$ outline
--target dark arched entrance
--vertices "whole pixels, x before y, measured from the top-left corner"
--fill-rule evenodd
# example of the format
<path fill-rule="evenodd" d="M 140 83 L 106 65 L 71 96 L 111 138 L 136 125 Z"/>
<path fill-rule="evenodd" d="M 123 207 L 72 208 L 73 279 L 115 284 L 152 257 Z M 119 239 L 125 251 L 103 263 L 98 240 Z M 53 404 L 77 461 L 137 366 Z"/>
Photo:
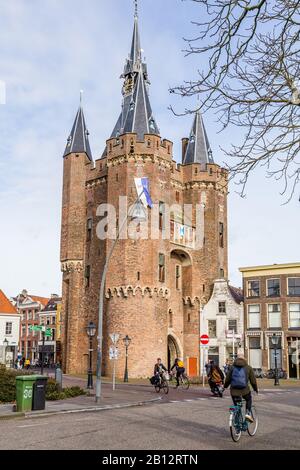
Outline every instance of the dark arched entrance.
<path fill-rule="evenodd" d="M 170 369 L 174 363 L 175 359 L 175 358 L 180 357 L 180 351 L 177 343 L 174 337 L 170 335 L 168 337 L 168 367 L 169 371 Z"/>

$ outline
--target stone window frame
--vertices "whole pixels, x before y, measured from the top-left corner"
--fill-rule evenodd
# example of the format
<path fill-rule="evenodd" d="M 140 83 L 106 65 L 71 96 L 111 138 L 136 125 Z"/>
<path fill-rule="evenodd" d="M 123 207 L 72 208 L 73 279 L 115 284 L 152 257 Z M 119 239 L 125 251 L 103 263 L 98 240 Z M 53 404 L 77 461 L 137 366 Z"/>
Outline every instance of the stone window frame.
<path fill-rule="evenodd" d="M 300 302 L 289 302 L 288 305 L 288 328 L 291 329 L 300 329 Z M 299 319 L 298 317 L 299 326 L 291 326 L 290 313 L 291 313 L 290 308 L 291 305 L 298 305 L 299 307 L 298 311 L 299 313 Z"/>
<path fill-rule="evenodd" d="M 254 329 L 261 329 L 261 305 L 260 303 L 257 303 L 253 304 L 248 304 L 247 307 L 247 328 Z M 250 326 L 249 315 L 249 313 L 253 315 L 254 314 L 258 314 L 259 316 L 259 326 Z M 259 308 L 259 312 L 254 312 L 250 313 L 249 310 L 250 307 L 255 307 L 253 306 L 258 306 Z"/>
<path fill-rule="evenodd" d="M 287 295 L 291 297 L 295 297 L 300 296 L 300 276 L 297 276 L 293 277 L 288 277 L 287 280 Z M 298 293 L 294 294 L 291 294 L 290 291 L 289 281 L 293 279 L 293 280 L 297 279 L 299 282 L 299 286 L 292 286 L 295 288 L 299 288 L 299 293 L 297 294 Z"/>
<path fill-rule="evenodd" d="M 273 329 L 281 329 L 282 327 L 282 307 L 280 302 L 276 302 L 272 303 L 268 303 L 267 306 L 267 322 L 268 328 Z M 270 323 L 269 314 L 271 313 L 279 313 L 280 315 L 280 325 L 278 326 L 271 326 Z M 279 306 L 279 310 L 278 312 L 272 311 L 274 312 L 270 312 L 269 307 L 273 306 L 274 305 L 278 305 Z"/>
<path fill-rule="evenodd" d="M 182 290 L 182 269 L 181 265 L 177 264 L 175 266 L 175 284 L 176 290 Z"/>
<path fill-rule="evenodd" d="M 10 322 L 6 322 L 5 327 L 5 335 L 7 336 L 11 336 L 12 334 L 13 323 L 9 321 Z"/>
<path fill-rule="evenodd" d="M 267 278 L 266 281 L 266 297 L 272 298 L 275 297 L 280 297 L 281 295 L 281 279 L 282 278 L 278 277 Z M 269 293 L 269 289 L 268 285 L 269 281 L 274 281 L 277 280 L 279 281 L 279 290 L 278 294 L 274 294 L 270 295 Z"/>
<path fill-rule="evenodd" d="M 246 288 L 247 298 L 258 298 L 260 297 L 261 289 L 261 283 L 259 279 L 248 279 L 246 282 Z M 252 294 L 251 296 L 249 293 L 250 292 L 249 283 L 253 283 L 251 282 L 257 282 L 258 284 L 258 294 L 256 295 Z M 251 290 L 252 292 L 252 287 Z"/>
<path fill-rule="evenodd" d="M 90 242 L 92 239 L 93 221 L 93 219 L 94 218 L 91 217 L 87 218 L 86 227 L 86 236 L 87 242 Z"/>
<path fill-rule="evenodd" d="M 235 324 L 234 333 L 237 334 L 238 332 L 238 320 L 233 318 L 234 319 L 228 319 L 228 331 L 232 331 L 234 329 L 230 327 L 230 322 L 235 322 Z"/>
<path fill-rule="evenodd" d="M 165 267 L 166 263 L 165 262 L 165 258 L 166 258 L 165 254 L 161 253 L 160 252 L 158 258 L 159 278 L 159 282 L 160 282 L 164 283 L 166 278 Z"/>
<path fill-rule="evenodd" d="M 218 302 L 218 313 L 221 314 L 226 314 L 226 301 L 222 301 Z"/>
<path fill-rule="evenodd" d="M 219 246 L 220 248 L 224 248 L 224 222 L 219 221 Z"/>
<path fill-rule="evenodd" d="M 217 338 L 217 320 L 215 319 L 207 319 L 207 329 L 209 337 L 213 339 Z M 215 335 L 214 337 L 211 333 L 210 322 L 214 322 L 215 326 Z"/>

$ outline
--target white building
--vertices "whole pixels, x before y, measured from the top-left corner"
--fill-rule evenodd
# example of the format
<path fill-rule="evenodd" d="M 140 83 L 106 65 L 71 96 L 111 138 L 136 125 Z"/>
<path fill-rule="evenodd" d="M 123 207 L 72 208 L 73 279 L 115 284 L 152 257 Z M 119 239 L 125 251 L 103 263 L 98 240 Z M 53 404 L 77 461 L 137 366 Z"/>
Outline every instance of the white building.
<path fill-rule="evenodd" d="M 209 344 L 207 348 L 201 348 L 201 360 L 202 370 L 205 363 L 209 360 L 214 360 L 222 369 L 227 359 L 232 360 L 233 355 L 244 353 L 244 344 L 243 339 L 244 331 L 243 296 L 242 290 L 231 286 L 225 279 L 219 279 L 215 281 L 213 292 L 210 299 L 203 308 L 201 314 L 201 335 L 205 334 L 209 336 Z"/>
<path fill-rule="evenodd" d="M 21 315 L 17 313 L 17 311 L 2 291 L 0 289 L 0 363 L 5 364 L 9 367 L 12 367 L 17 357 L 19 345 L 20 335 L 20 319 Z"/>

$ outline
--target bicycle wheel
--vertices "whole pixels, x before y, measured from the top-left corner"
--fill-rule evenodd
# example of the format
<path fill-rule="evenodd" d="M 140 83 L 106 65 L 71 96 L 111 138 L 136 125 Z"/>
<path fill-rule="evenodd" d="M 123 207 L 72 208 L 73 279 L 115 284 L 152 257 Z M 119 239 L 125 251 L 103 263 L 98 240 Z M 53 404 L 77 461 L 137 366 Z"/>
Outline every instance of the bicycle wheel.
<path fill-rule="evenodd" d="M 251 413 L 254 420 L 254 422 L 252 423 L 248 422 L 247 433 L 248 431 L 249 436 L 251 436 L 251 437 L 255 435 L 257 431 L 258 427 L 258 418 L 256 410 L 254 406 L 252 406 L 252 410 Z"/>
<path fill-rule="evenodd" d="M 160 385 L 156 385 L 155 388 L 156 393 L 159 393 L 161 388 Z"/>
<path fill-rule="evenodd" d="M 169 392 L 169 385 L 167 381 L 165 381 L 164 383 L 163 381 L 162 388 L 165 394 L 168 394 Z"/>
<path fill-rule="evenodd" d="M 181 379 L 181 385 L 182 389 L 187 390 L 189 389 L 190 385 L 190 384 L 189 380 L 187 376 L 182 376 Z"/>
<path fill-rule="evenodd" d="M 230 415 L 229 425 L 230 429 L 230 433 L 233 441 L 236 442 L 240 441 L 242 430 L 241 432 L 242 426 L 241 427 L 242 421 L 241 411 L 236 411 Z"/>

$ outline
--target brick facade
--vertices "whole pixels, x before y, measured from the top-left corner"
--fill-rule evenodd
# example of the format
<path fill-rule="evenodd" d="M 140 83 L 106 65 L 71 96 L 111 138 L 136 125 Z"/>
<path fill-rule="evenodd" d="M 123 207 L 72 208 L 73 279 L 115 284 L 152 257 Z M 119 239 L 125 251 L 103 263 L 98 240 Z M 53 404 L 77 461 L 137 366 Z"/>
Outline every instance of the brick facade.
<path fill-rule="evenodd" d="M 227 172 L 215 164 L 208 165 L 204 172 L 199 164 L 177 165 L 172 159 L 172 144 L 168 141 L 161 141 L 158 136 L 146 135 L 144 142 L 137 142 L 135 134 L 126 134 L 107 142 L 107 157 L 96 161 L 94 166 L 84 154 L 72 154 L 64 159 L 64 168 L 61 258 L 63 274 L 63 303 L 62 307 L 63 327 L 64 367 L 67 372 L 82 372 L 86 371 L 87 338 L 84 330 L 91 319 L 97 324 L 100 278 L 107 252 L 112 241 L 100 241 L 96 234 L 96 227 L 100 220 L 96 213 L 98 205 L 108 202 L 118 209 L 119 196 L 127 196 L 130 204 L 136 197 L 134 178 L 141 175 L 149 177 L 151 196 L 154 202 L 163 202 L 169 204 L 195 204 L 205 200 L 204 219 L 204 245 L 200 250 L 194 250 L 163 239 L 161 231 L 157 240 L 121 240 L 117 243 L 107 276 L 104 333 L 104 373 L 109 375 L 111 367 L 108 357 L 109 333 L 116 332 L 123 336 L 127 334 L 132 338 L 129 354 L 129 369 L 134 376 L 149 376 L 155 356 L 161 356 L 164 362 L 168 362 L 168 342 L 172 341 L 177 347 L 176 355 L 199 359 L 199 313 L 200 299 L 204 304 L 210 296 L 214 280 L 223 272 L 227 277 Z M 159 253 L 165 254 L 165 282 L 159 282 Z M 124 347 L 120 345 L 121 353 L 117 371 L 121 376 L 124 369 Z M 176 289 L 176 265 L 181 266 L 181 285 Z M 220 247 L 219 222 L 224 224 L 223 248 Z M 90 241 L 87 233 L 87 219 L 92 219 L 92 233 Z M 90 271 L 89 287 L 86 278 L 87 266 Z M 192 226 L 196 225 L 194 212 Z"/>
<path fill-rule="evenodd" d="M 279 335 L 281 344 L 279 347 L 280 351 L 278 355 L 278 367 L 282 368 L 287 371 L 288 377 L 300 378 L 299 361 L 296 365 L 295 357 L 299 357 L 300 327 L 300 319 L 297 325 L 291 322 L 290 305 L 299 305 L 300 312 L 300 286 L 296 296 L 294 292 L 289 292 L 288 279 L 300 279 L 300 263 L 293 263 L 293 264 L 240 268 L 243 275 L 244 294 L 245 302 L 244 306 L 245 324 L 245 337 L 246 355 L 251 365 L 267 370 L 274 367 L 274 361 L 272 357 L 271 345 L 270 341 L 273 334 Z M 260 325 L 251 324 L 249 317 L 253 305 L 259 311 Z M 279 289 L 277 293 L 274 288 L 274 293 L 268 290 L 268 281 L 277 280 L 278 278 Z M 254 291 L 249 290 L 251 282 L 257 282 L 258 290 Z M 268 311 L 272 305 L 276 306 L 276 311 L 273 313 Z M 259 343 L 255 344 L 255 340 L 250 338 L 259 338 Z M 251 361 L 260 361 L 260 364 L 251 364 Z M 255 348 L 251 349 L 251 342 L 254 344 Z M 252 352 L 256 347 L 257 351 Z"/>

